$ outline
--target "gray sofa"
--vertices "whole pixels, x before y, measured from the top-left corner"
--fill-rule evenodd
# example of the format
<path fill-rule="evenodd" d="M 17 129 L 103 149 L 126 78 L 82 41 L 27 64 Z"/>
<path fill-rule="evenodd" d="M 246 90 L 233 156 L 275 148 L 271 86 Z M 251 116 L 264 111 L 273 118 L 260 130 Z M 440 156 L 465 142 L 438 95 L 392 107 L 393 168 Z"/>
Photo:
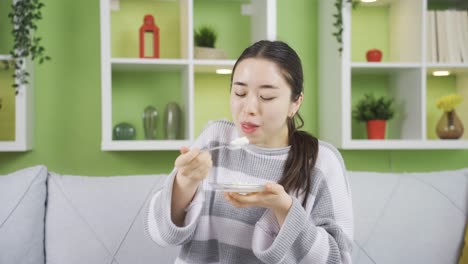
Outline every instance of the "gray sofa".
<path fill-rule="evenodd" d="M 144 175 L 97 177 L 61 175 L 49 171 L 43 166 L 35 166 L 0 176 L 0 264 L 42 263 L 53 264 L 65 264 L 84 263 L 88 264 L 173 263 L 178 251 L 178 247 L 162 248 L 153 243 L 145 230 L 145 223 L 147 203 L 152 194 L 161 187 L 164 175 Z M 425 173 L 393 173 L 349 172 L 353 196 L 353 204 L 355 216 L 355 249 L 353 253 L 354 263 L 456 263 L 461 249 L 468 208 L 468 169 L 461 170 Z"/>

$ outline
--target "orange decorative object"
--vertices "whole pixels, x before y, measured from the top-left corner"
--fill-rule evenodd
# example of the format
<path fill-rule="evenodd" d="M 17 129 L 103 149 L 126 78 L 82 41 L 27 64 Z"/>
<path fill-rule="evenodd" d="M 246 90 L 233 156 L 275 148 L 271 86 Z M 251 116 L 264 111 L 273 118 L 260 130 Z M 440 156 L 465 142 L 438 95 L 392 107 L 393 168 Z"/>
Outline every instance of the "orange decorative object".
<path fill-rule="evenodd" d="M 367 131 L 368 139 L 385 139 L 386 121 L 387 120 L 370 120 L 368 121 L 367 122 Z"/>
<path fill-rule="evenodd" d="M 368 62 L 380 62 L 382 59 L 382 51 L 377 49 L 369 49 L 366 54 L 366 58 Z"/>
<path fill-rule="evenodd" d="M 159 58 L 159 29 L 155 23 L 153 15 L 145 15 L 143 24 L 140 28 L 139 34 L 139 38 L 140 58 Z"/>

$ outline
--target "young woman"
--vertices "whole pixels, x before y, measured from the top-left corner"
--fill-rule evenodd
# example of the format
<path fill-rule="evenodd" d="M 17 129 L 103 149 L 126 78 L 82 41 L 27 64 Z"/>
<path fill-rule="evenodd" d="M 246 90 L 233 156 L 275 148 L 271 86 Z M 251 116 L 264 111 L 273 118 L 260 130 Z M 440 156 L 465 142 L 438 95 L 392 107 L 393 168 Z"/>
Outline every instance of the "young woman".
<path fill-rule="evenodd" d="M 150 203 L 148 218 L 148 231 L 154 241 L 161 245 L 183 245 L 176 263 L 350 263 L 353 233 L 353 221 L 350 189 L 343 160 L 337 150 L 330 145 L 319 141 L 308 133 L 298 130 L 304 123 L 298 111 L 303 101 L 303 73 L 300 59 L 294 50 L 285 43 L 278 41 L 259 41 L 245 50 L 234 65 L 231 81 L 230 105 L 233 123 L 226 121 L 213 122 L 203 131 L 192 148 L 183 147 L 175 163 L 175 168 L 166 181 L 165 187 L 155 194 Z M 264 191 L 245 194 L 240 193 L 215 191 L 209 183 L 214 182 L 244 182 L 264 184 Z M 250 144 L 236 150 L 225 148 L 210 152 L 203 150 L 214 146 L 228 145 L 233 139 L 246 136 Z"/>

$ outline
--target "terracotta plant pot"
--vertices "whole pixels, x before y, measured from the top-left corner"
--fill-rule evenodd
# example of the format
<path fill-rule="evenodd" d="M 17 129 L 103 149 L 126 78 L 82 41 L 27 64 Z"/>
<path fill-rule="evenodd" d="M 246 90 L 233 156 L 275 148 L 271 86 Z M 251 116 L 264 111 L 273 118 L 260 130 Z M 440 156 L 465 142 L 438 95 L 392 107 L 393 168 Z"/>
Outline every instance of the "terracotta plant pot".
<path fill-rule="evenodd" d="M 367 131 L 368 139 L 385 139 L 386 121 L 387 120 L 370 120 L 368 121 L 367 122 Z"/>

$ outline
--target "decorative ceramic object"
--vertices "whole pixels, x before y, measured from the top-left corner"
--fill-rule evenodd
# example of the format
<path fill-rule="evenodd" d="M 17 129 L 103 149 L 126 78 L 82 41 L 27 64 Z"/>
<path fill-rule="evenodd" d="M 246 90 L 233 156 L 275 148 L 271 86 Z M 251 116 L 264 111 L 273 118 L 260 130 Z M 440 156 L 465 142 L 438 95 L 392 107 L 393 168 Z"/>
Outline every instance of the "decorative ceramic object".
<path fill-rule="evenodd" d="M 159 49 L 159 27 L 155 24 L 153 15 L 148 14 L 144 16 L 144 21 L 143 25 L 139 28 L 139 54 L 140 58 L 160 58 Z"/>
<path fill-rule="evenodd" d="M 448 111 L 443 113 L 443 114 L 438 122 L 436 129 L 436 133 L 440 139 L 458 139 L 463 135 L 464 129 L 463 125 L 461 121 L 455 111 L 456 110 L 451 110 L 453 111 Z"/>
<path fill-rule="evenodd" d="M 145 139 L 152 140 L 156 139 L 156 133 L 158 117 L 158 112 L 156 108 L 150 105 L 146 107 L 143 113 L 142 119 L 143 123 L 144 133 Z"/>
<path fill-rule="evenodd" d="M 118 124 L 114 127 L 113 132 L 114 140 L 131 140 L 135 139 L 136 135 L 136 130 L 131 124 L 124 122 Z"/>
<path fill-rule="evenodd" d="M 166 139 L 178 139 L 180 135 L 181 123 L 181 110 L 178 104 L 174 102 L 171 102 L 166 105 L 164 122 L 165 134 Z"/>
<path fill-rule="evenodd" d="M 382 51 L 381 51 L 377 49 L 372 49 L 368 51 L 367 50 L 366 57 L 367 61 L 370 62 L 380 62 L 382 59 Z"/>

